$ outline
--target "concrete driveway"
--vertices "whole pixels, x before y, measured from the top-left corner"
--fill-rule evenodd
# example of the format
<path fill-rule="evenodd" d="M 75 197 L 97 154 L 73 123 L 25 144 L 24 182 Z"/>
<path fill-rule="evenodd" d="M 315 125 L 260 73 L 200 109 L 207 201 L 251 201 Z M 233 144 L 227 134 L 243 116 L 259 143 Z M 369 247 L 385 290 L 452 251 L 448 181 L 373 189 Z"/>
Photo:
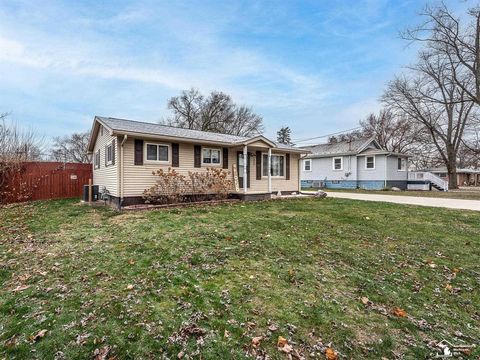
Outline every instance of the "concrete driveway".
<path fill-rule="evenodd" d="M 480 211 L 480 200 L 449 199 L 444 198 L 422 197 L 411 196 L 391 195 L 367 194 L 340 192 L 327 192 L 329 198 L 340 198 L 357 200 L 372 201 L 386 202 L 402 204 L 435 207 Z"/>

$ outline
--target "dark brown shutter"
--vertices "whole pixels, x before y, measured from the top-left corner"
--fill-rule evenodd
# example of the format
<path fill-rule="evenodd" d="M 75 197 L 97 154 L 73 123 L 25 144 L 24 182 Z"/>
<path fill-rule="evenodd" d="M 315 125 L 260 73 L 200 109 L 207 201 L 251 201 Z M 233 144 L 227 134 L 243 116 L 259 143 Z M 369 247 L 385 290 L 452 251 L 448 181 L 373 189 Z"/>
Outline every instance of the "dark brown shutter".
<path fill-rule="evenodd" d="M 196 168 L 200 168 L 201 166 L 201 146 L 199 145 L 194 145 L 194 167 Z"/>
<path fill-rule="evenodd" d="M 115 157 L 116 153 L 115 148 L 116 142 L 114 138 L 112 141 L 112 165 L 115 165 Z"/>
<path fill-rule="evenodd" d="M 228 159 L 229 153 L 228 148 L 223 148 L 223 169 L 228 169 Z"/>
<path fill-rule="evenodd" d="M 260 151 L 256 151 L 256 180 L 261 180 L 262 178 L 262 152 Z"/>
<path fill-rule="evenodd" d="M 177 143 L 172 143 L 172 167 L 179 167 L 179 144 Z"/>
<path fill-rule="evenodd" d="M 134 164 L 137 165 L 143 165 L 143 140 L 139 139 L 135 139 L 134 146 Z"/>
<path fill-rule="evenodd" d="M 108 146 L 106 144 L 105 146 L 105 150 L 104 159 L 104 164 L 106 168 L 107 166 L 107 150 Z"/>
<path fill-rule="evenodd" d="M 286 180 L 290 180 L 290 154 L 287 153 L 286 156 L 285 161 L 286 159 Z"/>

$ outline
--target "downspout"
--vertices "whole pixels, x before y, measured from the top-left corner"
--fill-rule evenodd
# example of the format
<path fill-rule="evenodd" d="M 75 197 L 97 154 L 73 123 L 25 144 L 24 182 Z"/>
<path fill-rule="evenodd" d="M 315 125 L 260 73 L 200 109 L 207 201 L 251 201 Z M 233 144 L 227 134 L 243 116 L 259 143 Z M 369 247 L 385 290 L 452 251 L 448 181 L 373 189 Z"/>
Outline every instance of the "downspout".
<path fill-rule="evenodd" d="M 247 174 L 247 166 L 249 166 L 248 155 L 247 149 L 247 145 L 244 145 L 243 154 L 243 161 L 244 165 L 243 170 L 243 191 L 245 195 L 247 192 L 248 183 Z"/>
<path fill-rule="evenodd" d="M 123 205 L 124 201 L 124 145 L 128 137 L 126 134 L 125 134 L 121 143 L 120 150 L 120 196 L 119 211 Z"/>
<path fill-rule="evenodd" d="M 387 189 L 387 174 L 388 162 L 388 158 L 390 155 L 391 154 L 387 154 L 385 157 L 385 169 L 384 173 L 385 171 L 384 180 L 384 189 Z"/>

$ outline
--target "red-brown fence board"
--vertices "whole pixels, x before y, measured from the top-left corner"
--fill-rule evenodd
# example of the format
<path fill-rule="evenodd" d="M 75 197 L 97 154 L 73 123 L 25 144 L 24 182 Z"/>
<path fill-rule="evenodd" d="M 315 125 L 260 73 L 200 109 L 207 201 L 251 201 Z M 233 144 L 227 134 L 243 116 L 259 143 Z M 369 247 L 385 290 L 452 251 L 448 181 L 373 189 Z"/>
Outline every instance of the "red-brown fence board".
<path fill-rule="evenodd" d="M 28 195 L 28 199 L 21 200 L 33 200 L 52 199 L 82 197 L 83 185 L 86 185 L 92 177 L 92 164 L 49 162 L 24 162 L 19 176 L 9 187 L 11 193 L 9 197 L 14 200 L 19 197 L 14 195 L 16 191 L 25 191 L 27 188 Z"/>

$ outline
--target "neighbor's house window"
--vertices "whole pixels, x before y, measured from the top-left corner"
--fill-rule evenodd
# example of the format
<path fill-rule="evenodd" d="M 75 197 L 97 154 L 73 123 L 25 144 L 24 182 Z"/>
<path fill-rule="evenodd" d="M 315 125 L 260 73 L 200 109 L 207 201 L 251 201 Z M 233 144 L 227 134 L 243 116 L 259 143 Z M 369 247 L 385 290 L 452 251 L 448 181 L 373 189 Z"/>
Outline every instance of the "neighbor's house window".
<path fill-rule="evenodd" d="M 332 161 L 333 163 L 333 170 L 343 170 L 343 157 L 334 157 Z"/>
<path fill-rule="evenodd" d="M 168 162 L 169 160 L 169 146 L 165 144 L 160 144 L 146 143 L 146 160 L 149 161 L 164 162 Z"/>
<path fill-rule="evenodd" d="M 366 169 L 375 169 L 375 156 L 366 156 L 365 161 L 365 165 Z"/>
<path fill-rule="evenodd" d="M 108 145 L 107 144 L 106 153 L 106 163 L 107 165 L 111 165 L 113 163 L 112 158 L 113 160 L 113 153 L 112 144 Z"/>
<path fill-rule="evenodd" d="M 306 159 L 303 161 L 303 165 L 304 171 L 311 171 L 311 159 Z"/>
<path fill-rule="evenodd" d="M 100 149 L 95 153 L 94 158 L 94 167 L 95 169 L 99 169 L 100 167 Z"/>
<path fill-rule="evenodd" d="M 398 158 L 397 163 L 397 169 L 400 171 L 405 171 L 406 169 L 406 159 L 404 158 Z"/>
<path fill-rule="evenodd" d="M 283 177 L 284 175 L 284 170 L 285 160 L 284 162 L 285 157 L 282 155 L 271 155 L 271 176 L 278 177 Z M 268 177 L 268 154 L 263 154 L 263 158 L 262 165 L 263 165 L 262 174 L 264 177 Z"/>
<path fill-rule="evenodd" d="M 205 164 L 212 164 L 216 165 L 220 164 L 220 149 L 203 148 L 202 153 L 202 163 Z"/>

